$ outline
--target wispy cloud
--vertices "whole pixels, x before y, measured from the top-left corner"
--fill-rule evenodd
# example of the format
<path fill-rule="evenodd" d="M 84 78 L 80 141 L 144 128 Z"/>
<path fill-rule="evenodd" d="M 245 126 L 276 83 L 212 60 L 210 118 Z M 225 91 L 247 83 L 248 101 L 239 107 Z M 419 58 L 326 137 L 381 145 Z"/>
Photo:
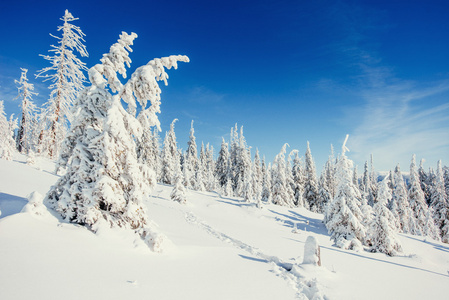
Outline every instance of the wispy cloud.
<path fill-rule="evenodd" d="M 225 95 L 223 94 L 218 93 L 204 86 L 198 86 L 193 88 L 187 96 L 188 100 L 195 103 L 202 104 L 214 104 L 222 102 Z"/>
<path fill-rule="evenodd" d="M 342 85 L 349 85 L 359 100 L 355 108 L 345 108 L 345 115 L 352 128 L 348 145 L 351 150 L 351 157 L 357 164 L 362 165 L 373 153 L 377 170 L 387 170 L 392 168 L 399 162 L 404 169 L 408 168 L 412 154 L 416 153 L 419 158 L 424 158 L 434 166 L 439 158 L 449 164 L 449 79 L 436 82 L 417 82 L 396 76 L 394 65 L 389 65 L 383 62 L 381 53 L 376 50 L 376 40 L 372 40 L 371 34 L 377 30 L 385 30 L 385 25 L 375 26 L 377 24 L 386 24 L 378 21 L 383 18 L 382 12 L 371 10 L 369 12 L 336 4 L 334 11 L 334 16 L 341 26 L 340 30 L 345 33 L 345 37 L 339 44 L 335 45 L 340 53 L 343 61 L 349 61 L 348 68 L 352 69 L 353 79 L 351 83 L 336 82 Z M 352 20 L 349 16 L 355 16 L 359 16 Z M 365 21 L 367 15 L 371 16 Z"/>

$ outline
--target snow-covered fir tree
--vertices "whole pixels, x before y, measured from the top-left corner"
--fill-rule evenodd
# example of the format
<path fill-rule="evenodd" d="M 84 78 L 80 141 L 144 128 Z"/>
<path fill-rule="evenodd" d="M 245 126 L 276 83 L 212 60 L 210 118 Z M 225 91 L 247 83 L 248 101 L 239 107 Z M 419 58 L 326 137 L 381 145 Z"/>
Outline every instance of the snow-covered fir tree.
<path fill-rule="evenodd" d="M 272 200 L 274 204 L 284 206 L 293 207 L 293 200 L 294 196 L 289 194 L 290 189 L 287 185 L 286 174 L 286 164 L 285 160 L 286 148 L 288 145 L 286 142 L 281 149 L 280 153 L 276 156 L 272 166 Z"/>
<path fill-rule="evenodd" d="M 17 136 L 17 147 L 18 151 L 22 153 L 26 153 L 33 147 L 34 143 L 32 139 L 33 131 L 34 130 L 33 125 L 34 124 L 33 120 L 36 107 L 32 100 L 32 95 L 38 95 L 34 92 L 34 85 L 28 82 L 27 75 L 28 69 L 21 68 L 21 76 L 19 80 L 15 80 L 18 90 L 18 96 L 15 98 L 22 100 L 20 105 L 22 112 L 20 123 Z"/>
<path fill-rule="evenodd" d="M 175 172 L 174 182 L 174 186 L 170 196 L 172 200 L 176 201 L 182 204 L 187 204 L 186 189 L 184 185 L 184 180 L 180 165 L 181 164 L 177 164 Z"/>
<path fill-rule="evenodd" d="M 399 164 L 395 167 L 394 176 L 394 185 L 392 195 L 392 199 L 391 210 L 396 219 L 397 219 L 398 229 L 400 232 L 409 233 L 410 231 L 410 220 L 413 216 L 413 212 L 410 207 L 408 199 L 407 190 L 400 168 Z"/>
<path fill-rule="evenodd" d="M 228 145 L 225 141 L 223 137 L 222 140 L 221 147 L 220 149 L 215 166 L 215 176 L 221 189 L 224 189 L 228 181 L 229 165 L 229 152 Z"/>
<path fill-rule="evenodd" d="M 11 115 L 9 121 L 7 120 L 5 111 L 4 110 L 4 105 L 3 101 L 0 101 L 0 158 L 7 160 L 12 160 L 12 156 L 15 149 L 15 142 L 13 137 L 14 131 L 17 127 L 17 119 L 14 119 L 14 115 Z"/>
<path fill-rule="evenodd" d="M 321 205 L 320 209 L 323 213 L 327 210 L 328 206 L 331 201 L 331 195 L 328 189 L 329 186 L 327 182 L 327 177 L 325 172 L 322 172 L 319 179 L 318 184 L 318 191 L 320 200 L 320 205 Z M 324 220 L 325 223 L 328 220 Z"/>
<path fill-rule="evenodd" d="M 177 120 L 178 119 L 174 119 L 170 126 L 170 130 L 166 134 L 163 145 L 162 155 L 161 170 L 161 182 L 165 184 L 170 184 L 168 185 L 174 184 L 174 181 L 177 169 L 180 164 L 180 159 L 179 159 L 177 146 L 176 137 L 174 129 L 174 126 Z"/>
<path fill-rule="evenodd" d="M 410 225 L 410 233 L 416 235 L 426 235 L 426 232 L 430 232 L 429 224 L 428 219 L 429 215 L 424 193 L 422 190 L 420 182 L 419 175 L 416 169 L 416 160 L 414 154 L 411 161 L 410 170 L 410 180 L 408 192 L 408 196 L 410 204 L 410 207 L 413 212 L 412 221 Z"/>
<path fill-rule="evenodd" d="M 76 111 L 71 130 L 65 141 L 63 164 L 67 166 L 67 171 L 48 192 L 46 198 L 65 219 L 86 226 L 95 232 L 103 224 L 133 229 L 155 251 L 159 251 L 164 238 L 155 232 L 151 227 L 141 199 L 150 192 L 150 187 L 144 176 L 142 166 L 137 160 L 135 137 L 140 138 L 142 129 L 141 122 L 123 108 L 121 101 L 127 95 L 128 110 L 135 100 L 129 96 L 134 94 L 141 105 L 145 98 L 160 100 L 160 90 L 157 86 L 157 80 L 163 80 L 167 78 L 164 68 L 176 67 L 176 61 L 188 61 L 187 57 L 174 57 L 149 61 L 147 68 L 138 68 L 125 85 L 120 82 L 117 72 L 126 77 L 125 64 L 129 67 L 131 46 L 137 35 L 123 32 L 117 43 L 111 46 L 109 53 L 104 55 L 100 63 L 89 69 L 89 79 L 92 85 L 83 91 L 77 101 Z M 155 105 L 159 104 L 156 100 Z"/>
<path fill-rule="evenodd" d="M 324 172 L 326 177 L 327 189 L 329 192 L 331 198 L 335 197 L 336 189 L 335 168 L 335 164 L 334 149 L 332 144 L 331 147 L 331 152 L 325 165 L 325 169 Z"/>
<path fill-rule="evenodd" d="M 359 207 L 361 195 L 358 187 L 354 186 L 352 179 L 353 162 L 346 157 L 346 144 L 348 137 L 347 135 L 342 147 L 342 153 L 339 158 L 336 167 L 337 192 L 327 211 L 326 221 L 327 220 L 326 226 L 333 240 L 338 247 L 348 249 L 360 249 L 366 237 L 366 229 L 360 220 L 363 218 L 362 213 Z"/>
<path fill-rule="evenodd" d="M 252 166 L 252 183 L 254 198 L 258 204 L 259 208 L 261 206 L 262 192 L 263 176 L 262 169 L 259 152 L 257 148 L 256 149 L 256 150 Z"/>
<path fill-rule="evenodd" d="M 63 140 L 68 129 L 68 124 L 70 120 L 70 109 L 74 101 L 84 87 L 83 83 L 87 80 L 83 72 L 88 70 L 85 65 L 75 54 L 76 51 L 81 57 L 86 57 L 89 55 L 84 44 L 83 46 L 85 35 L 79 27 L 70 23 L 77 20 L 67 9 L 64 15 L 61 19 L 64 23 L 56 29 L 61 32 L 61 37 L 50 35 L 58 40 L 57 46 L 51 44 L 51 55 L 40 55 L 46 60 L 50 62 L 50 66 L 39 71 L 36 77 L 42 77 L 51 82 L 49 88 L 51 91 L 49 99 L 45 105 L 44 118 L 47 124 L 48 128 L 42 131 L 41 142 L 45 148 L 43 152 L 52 158 L 57 156 Z"/>
<path fill-rule="evenodd" d="M 447 230 L 449 222 L 449 207 L 448 196 L 445 189 L 444 182 L 443 171 L 442 167 L 441 160 L 439 160 L 437 166 L 435 184 L 432 189 L 431 194 L 431 207 L 433 208 L 434 216 L 435 223 L 439 231 L 439 233 L 443 242 L 448 243 L 449 241 L 449 236 Z"/>
<path fill-rule="evenodd" d="M 425 201 L 429 206 L 430 204 L 431 182 L 431 175 L 424 170 L 424 164 L 425 160 L 421 158 L 420 162 L 419 167 L 417 171 L 421 188 L 424 194 Z"/>
<path fill-rule="evenodd" d="M 160 148 L 159 139 L 159 131 L 157 127 L 155 127 L 152 132 L 149 128 L 143 130 L 142 138 L 137 141 L 137 154 L 139 163 L 147 165 L 149 169 L 153 171 L 155 175 L 157 181 L 160 181 L 161 165 L 160 153 L 159 146 Z"/>
<path fill-rule="evenodd" d="M 184 174 L 185 174 L 187 183 L 187 187 L 192 189 L 195 187 L 197 174 L 199 170 L 199 163 L 197 151 L 196 138 L 194 134 L 193 119 L 191 123 L 190 135 L 186 152 L 184 166 L 186 170 Z"/>
<path fill-rule="evenodd" d="M 205 172 L 205 186 L 207 191 L 215 191 L 217 188 L 218 184 L 214 173 L 215 167 L 215 163 L 213 158 L 214 154 L 214 148 L 208 143 L 206 146 L 206 151 Z"/>
<path fill-rule="evenodd" d="M 398 252 L 402 252 L 402 247 L 400 242 L 396 235 L 395 217 L 387 207 L 388 202 L 392 196 L 391 191 L 388 185 L 388 175 L 378 184 L 378 193 L 377 201 L 373 208 L 375 216 L 369 227 L 368 238 L 371 244 L 371 250 L 375 252 L 381 252 L 394 257 Z"/>
<path fill-rule="evenodd" d="M 319 198 L 317 177 L 316 174 L 316 169 L 314 161 L 311 152 L 309 142 L 307 142 L 307 149 L 305 155 L 305 168 L 304 199 L 308 206 L 309 210 L 316 212 L 320 212 L 321 214 L 323 208 L 321 204 L 321 199 Z"/>
<path fill-rule="evenodd" d="M 265 157 L 263 157 L 261 166 L 262 172 L 262 186 L 261 201 L 268 203 L 268 204 L 272 202 L 271 185 L 272 187 L 271 178 L 271 165 L 267 166 L 265 162 Z"/>
<path fill-rule="evenodd" d="M 306 203 L 304 199 L 304 195 L 305 177 L 301 159 L 299 156 L 299 152 L 295 150 L 294 157 L 292 167 L 292 174 L 294 187 L 293 191 L 294 195 L 294 205 L 298 207 L 304 207 L 308 208 L 308 203 Z"/>

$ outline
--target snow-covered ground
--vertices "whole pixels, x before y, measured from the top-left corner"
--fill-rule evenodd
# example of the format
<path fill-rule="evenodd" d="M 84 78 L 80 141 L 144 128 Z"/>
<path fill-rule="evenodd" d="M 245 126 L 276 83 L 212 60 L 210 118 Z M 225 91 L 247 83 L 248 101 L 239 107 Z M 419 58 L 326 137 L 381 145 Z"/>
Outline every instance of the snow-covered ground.
<path fill-rule="evenodd" d="M 391 257 L 378 253 L 347 251 L 334 247 L 321 220 L 323 216 L 306 210 L 267 205 L 260 209 L 239 199 L 222 197 L 215 193 L 202 193 L 189 191 L 187 206 L 170 200 L 171 187 L 159 185 L 145 202 L 150 218 L 171 241 L 163 253 L 153 253 L 131 233 L 121 230 L 102 230 L 95 235 L 84 227 L 63 222 L 50 210 L 41 215 L 21 211 L 28 202 L 27 197 L 33 190 L 43 195 L 56 180 L 51 162 L 37 158 L 36 166 L 27 166 L 25 157 L 17 156 L 14 161 L 0 160 L 0 295 L 0 299 L 234 299 L 305 299 L 320 295 L 330 299 L 445 299 L 449 293 L 449 245 L 409 235 L 399 235 L 405 252 L 402 256 Z M 320 243 L 322 266 L 303 265 L 304 244 L 310 234 Z"/>

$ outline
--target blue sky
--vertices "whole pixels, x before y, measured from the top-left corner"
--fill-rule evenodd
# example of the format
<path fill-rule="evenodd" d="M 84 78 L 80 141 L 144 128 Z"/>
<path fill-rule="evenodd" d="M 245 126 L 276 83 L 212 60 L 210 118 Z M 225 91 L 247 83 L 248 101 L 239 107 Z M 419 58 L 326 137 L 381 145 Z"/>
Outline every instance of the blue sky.
<path fill-rule="evenodd" d="M 230 128 L 236 123 L 244 126 L 244 133 L 249 145 L 256 148 L 271 161 L 285 142 L 303 154 L 308 140 L 319 172 L 328 157 L 331 143 L 339 151 L 346 134 L 350 135 L 348 146 L 351 151 L 348 155 L 359 167 L 359 173 L 372 152 L 376 170 L 389 170 L 398 163 L 407 171 L 412 153 L 426 160 L 425 167 L 434 167 L 439 158 L 447 165 L 449 160 L 449 4 L 445 1 L 150 1 L 1 1 L 0 6 L 0 32 L 3 41 L 0 50 L 0 99 L 4 100 L 7 114 L 19 112 L 18 101 L 12 101 L 18 92 L 13 82 L 20 77 L 20 67 L 28 68 L 31 76 L 48 63 L 38 54 L 45 54 L 56 41 L 49 33 L 55 34 L 65 9 L 80 19 L 76 23 L 86 35 L 86 47 L 91 57 L 84 60 L 89 68 L 93 66 L 117 39 L 121 31 L 138 33 L 131 56 L 133 63 L 129 73 L 153 58 L 177 54 L 189 55 L 191 62 L 169 72 L 169 85 L 162 90 L 162 139 L 171 121 L 177 117 L 176 132 L 180 147 L 185 149 L 191 120 L 195 121 L 196 142 L 210 142 L 217 150 L 223 137 L 228 140 Z M 40 95 L 34 98 L 41 105 L 49 94 L 46 83 L 29 76 Z"/>

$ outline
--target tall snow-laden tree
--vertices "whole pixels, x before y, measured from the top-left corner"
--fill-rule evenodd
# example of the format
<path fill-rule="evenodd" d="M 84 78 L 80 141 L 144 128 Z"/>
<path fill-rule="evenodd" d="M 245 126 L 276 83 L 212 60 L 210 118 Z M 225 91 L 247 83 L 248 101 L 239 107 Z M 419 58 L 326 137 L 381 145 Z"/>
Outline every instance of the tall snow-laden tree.
<path fill-rule="evenodd" d="M 416 169 L 416 160 L 414 154 L 411 161 L 410 170 L 410 180 L 408 192 L 408 196 L 410 203 L 411 210 L 413 211 L 413 218 L 410 230 L 411 234 L 418 235 L 426 235 L 426 233 L 430 231 L 428 219 L 428 209 L 427 205 L 425 201 L 425 196 L 422 190 L 420 183 L 419 175 Z"/>
<path fill-rule="evenodd" d="M 370 241 L 372 251 L 385 253 L 390 256 L 395 256 L 398 252 L 402 252 L 402 247 L 396 235 L 395 217 L 387 207 L 388 202 L 392 196 L 390 189 L 388 186 L 388 175 L 379 184 L 377 201 L 373 208 L 375 217 L 371 223 L 368 234 L 368 238 Z"/>
<path fill-rule="evenodd" d="M 442 167 L 441 160 L 439 160 L 437 166 L 436 174 L 435 179 L 435 184 L 432 188 L 431 193 L 431 206 L 433 209 L 434 214 L 433 216 L 440 235 L 443 241 L 447 243 L 449 238 L 448 233 L 443 230 L 449 223 L 449 207 L 448 196 L 446 192 L 444 184 L 443 171 Z"/>
<path fill-rule="evenodd" d="M 14 131 L 17 127 L 17 120 L 13 118 L 13 115 L 10 116 L 9 122 L 6 117 L 6 114 L 4 110 L 4 106 L 3 101 L 0 101 L 0 157 L 6 160 L 12 160 L 12 156 L 15 148 L 15 142 L 13 137 Z"/>
<path fill-rule="evenodd" d="M 187 202 L 186 193 L 186 189 L 183 182 L 184 180 L 180 164 L 177 164 L 176 167 L 174 179 L 174 186 L 172 191 L 170 195 L 171 199 L 178 202 L 182 204 L 186 204 Z"/>
<path fill-rule="evenodd" d="M 161 182 L 165 184 L 174 184 L 175 177 L 177 168 L 180 164 L 180 160 L 178 156 L 176 137 L 174 130 L 174 126 L 177 119 L 174 119 L 170 126 L 170 130 L 166 134 L 163 145 L 162 155 L 161 170 Z"/>
<path fill-rule="evenodd" d="M 305 173 L 304 198 L 308 205 L 310 211 L 317 212 L 322 212 L 322 208 L 321 201 L 319 197 L 318 189 L 318 185 L 316 173 L 316 169 L 314 161 L 311 152 L 309 142 L 307 142 L 307 149 L 305 155 Z"/>
<path fill-rule="evenodd" d="M 221 146 L 215 166 L 215 175 L 217 179 L 219 185 L 223 190 L 226 185 L 228 180 L 229 166 L 229 152 L 228 145 L 225 141 L 223 137 L 222 140 Z"/>
<path fill-rule="evenodd" d="M 133 229 L 154 251 L 161 251 L 163 236 L 154 231 L 142 203 L 142 198 L 150 192 L 150 187 L 143 174 L 142 165 L 138 163 L 137 159 L 135 138 L 140 138 L 142 133 L 142 123 L 132 114 L 123 108 L 121 100 L 126 101 L 129 110 L 137 100 L 142 108 L 141 113 L 153 117 L 152 122 L 158 122 L 153 105 L 146 109 L 146 100 L 153 100 L 158 112 L 160 103 L 160 89 L 156 82 L 168 78 L 164 68 L 176 67 L 176 61 L 188 61 L 188 57 L 178 56 L 152 60 L 146 65 L 137 69 L 124 86 L 119 79 L 117 73 L 126 78 L 126 64 L 129 68 L 131 46 L 137 35 L 133 33 L 129 35 L 123 32 L 117 43 L 111 46 L 109 53 L 104 55 L 100 63 L 89 69 L 89 79 L 92 85 L 84 90 L 77 100 L 76 111 L 71 130 L 65 141 L 65 156 L 61 156 L 67 167 L 67 171 L 48 192 L 46 198 L 65 219 L 86 226 L 95 232 L 104 224 L 111 227 L 121 227 Z"/>
<path fill-rule="evenodd" d="M 288 145 L 287 143 L 282 146 L 280 153 L 275 157 L 272 168 L 272 199 L 273 203 L 278 205 L 292 207 L 293 205 L 293 197 L 295 196 L 289 194 L 289 187 L 287 186 L 286 173 L 286 164 L 285 160 L 286 148 Z"/>
<path fill-rule="evenodd" d="M 424 169 L 424 164 L 425 160 L 421 158 L 420 162 L 419 167 L 417 172 L 421 188 L 424 194 L 425 201 L 429 206 L 430 204 L 430 194 L 431 186 L 430 182 L 431 180 L 431 175 L 427 173 Z"/>
<path fill-rule="evenodd" d="M 58 40 L 57 46 L 51 45 L 51 55 L 41 55 L 46 60 L 50 62 L 50 66 L 39 71 L 36 77 L 43 77 L 46 81 L 50 80 L 51 84 L 49 88 L 51 91 L 49 99 L 45 105 L 45 118 L 48 123 L 48 130 L 43 130 L 42 135 L 42 142 L 49 148 L 44 150 L 50 158 L 57 157 L 63 140 L 68 129 L 68 122 L 70 122 L 70 109 L 74 101 L 84 87 L 83 83 L 87 80 L 83 72 L 88 70 L 85 65 L 74 53 L 78 52 L 80 56 L 85 57 L 89 56 L 84 44 L 83 46 L 85 35 L 79 27 L 70 23 L 77 20 L 67 9 L 64 15 L 61 19 L 64 23 L 56 29 L 62 33 L 61 37 L 50 35 Z"/>
<path fill-rule="evenodd" d="M 271 178 L 271 166 L 266 166 L 265 160 L 265 156 L 262 160 L 262 166 L 261 164 L 262 174 L 262 189 L 261 200 L 266 202 L 268 204 L 272 202 L 271 185 L 272 187 Z"/>
<path fill-rule="evenodd" d="M 299 155 L 298 151 L 295 151 L 295 155 L 293 160 L 292 169 L 292 174 L 294 186 L 293 192 L 294 194 L 294 205 L 298 207 L 304 207 L 308 208 L 308 203 L 305 202 L 304 195 L 305 177 L 301 159 Z"/>
<path fill-rule="evenodd" d="M 28 82 L 27 75 L 28 69 L 21 68 L 21 76 L 19 81 L 15 80 L 18 90 L 18 96 L 15 98 L 21 100 L 20 106 L 22 110 L 22 114 L 21 118 L 18 132 L 17 137 L 17 147 L 18 151 L 22 153 L 26 153 L 33 147 L 34 141 L 32 141 L 33 121 L 34 114 L 36 110 L 36 107 L 32 100 L 32 95 L 39 95 L 34 92 L 34 85 Z"/>
<path fill-rule="evenodd" d="M 331 198 L 333 199 L 335 195 L 336 191 L 335 169 L 335 164 L 334 149 L 332 145 L 331 146 L 331 152 L 325 165 L 325 172 L 327 187 L 327 191 L 328 189 Z"/>
<path fill-rule="evenodd" d="M 410 220 L 413 216 L 413 212 L 410 207 L 409 200 L 408 202 L 407 188 L 406 188 L 399 164 L 395 167 L 394 176 L 394 185 L 392 195 L 392 201 L 391 210 L 396 219 L 398 224 L 398 228 L 400 232 L 409 233 L 410 231 Z"/>
<path fill-rule="evenodd" d="M 354 186 L 352 179 L 352 175 L 353 162 L 347 158 L 345 153 L 348 151 L 346 144 L 349 135 L 347 135 L 342 147 L 342 153 L 339 158 L 336 167 L 337 192 L 327 211 L 326 221 L 327 220 L 326 226 L 333 240 L 338 247 L 348 249 L 360 249 L 362 245 L 361 243 L 365 241 L 366 233 L 366 229 L 360 220 L 363 218 L 362 213 L 359 207 L 361 195 L 358 187 Z"/>
<path fill-rule="evenodd" d="M 159 144 L 159 130 L 155 127 L 152 132 L 150 128 L 146 129 L 144 127 L 143 131 L 142 138 L 137 141 L 137 154 L 139 163 L 147 165 L 149 169 L 155 173 L 155 177 L 158 181 L 160 177 L 161 166 Z"/>
<path fill-rule="evenodd" d="M 196 139 L 194 134 L 193 119 L 191 123 L 190 135 L 186 152 L 185 159 L 184 168 L 186 168 L 186 174 L 189 179 L 187 187 L 190 188 L 194 188 L 196 184 L 196 179 L 197 175 L 196 175 L 199 169 L 199 163 L 197 151 Z"/>
<path fill-rule="evenodd" d="M 254 160 L 252 166 L 252 184 L 254 197 L 258 204 L 260 206 L 262 195 L 262 184 L 263 178 L 262 169 L 261 165 L 259 152 L 257 148 L 255 153 Z"/>

